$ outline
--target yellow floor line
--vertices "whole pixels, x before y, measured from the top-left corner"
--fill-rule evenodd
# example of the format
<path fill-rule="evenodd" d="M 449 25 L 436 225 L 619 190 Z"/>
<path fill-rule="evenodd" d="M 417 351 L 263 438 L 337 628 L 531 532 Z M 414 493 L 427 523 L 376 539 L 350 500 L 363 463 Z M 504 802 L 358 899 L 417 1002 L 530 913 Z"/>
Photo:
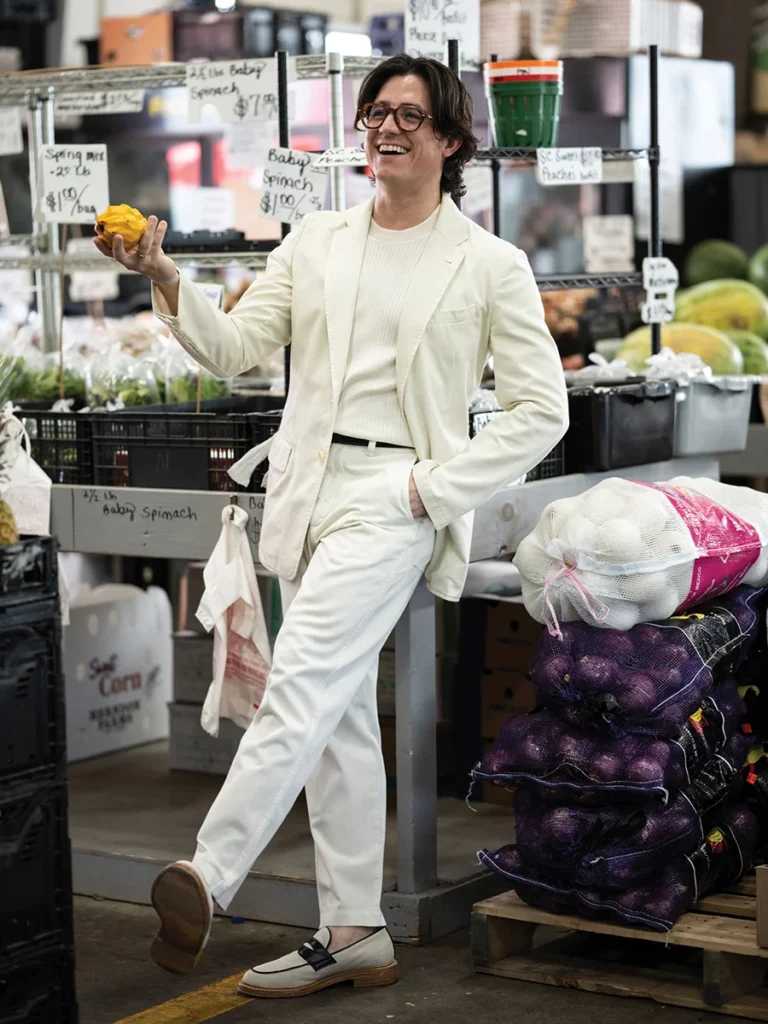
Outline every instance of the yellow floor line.
<path fill-rule="evenodd" d="M 216 983 L 191 992 L 118 1021 L 114 1024 L 201 1024 L 249 1002 L 249 998 L 237 994 L 237 985 L 242 977 L 241 973 L 224 979 Z"/>

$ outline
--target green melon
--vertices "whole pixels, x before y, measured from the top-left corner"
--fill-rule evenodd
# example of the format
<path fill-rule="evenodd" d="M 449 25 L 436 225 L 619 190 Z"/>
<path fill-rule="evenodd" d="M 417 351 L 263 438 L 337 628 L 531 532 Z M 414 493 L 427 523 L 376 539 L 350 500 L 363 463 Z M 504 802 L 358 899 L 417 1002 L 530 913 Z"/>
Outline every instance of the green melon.
<path fill-rule="evenodd" d="M 744 362 L 744 373 L 751 375 L 768 375 L 768 343 L 758 336 L 748 331 L 734 330 L 727 332 L 729 336 L 739 348 L 742 354 Z"/>
<path fill-rule="evenodd" d="M 747 254 L 739 247 L 732 243 L 724 240 L 712 239 L 697 244 L 689 253 L 685 262 L 683 276 L 686 285 L 696 285 L 713 280 L 726 278 L 735 279 L 746 279 L 748 275 L 749 261 Z"/>
<path fill-rule="evenodd" d="M 768 245 L 764 245 L 754 254 L 749 263 L 748 277 L 751 282 L 758 287 L 765 293 L 768 293 Z"/>
<path fill-rule="evenodd" d="M 667 347 L 678 353 L 687 352 L 697 354 L 718 375 L 736 375 L 744 372 L 743 358 L 737 345 L 723 332 L 697 324 L 673 322 L 661 326 L 662 347 Z M 634 372 L 641 372 L 646 369 L 646 361 L 651 353 L 651 327 L 644 326 L 628 335 L 616 355 L 616 359 L 623 359 Z"/>
<path fill-rule="evenodd" d="M 677 294 L 675 320 L 683 322 L 700 324 L 720 331 L 745 330 L 764 338 L 768 337 L 768 298 L 754 285 L 744 280 L 724 279 L 704 283 L 687 289 Z"/>

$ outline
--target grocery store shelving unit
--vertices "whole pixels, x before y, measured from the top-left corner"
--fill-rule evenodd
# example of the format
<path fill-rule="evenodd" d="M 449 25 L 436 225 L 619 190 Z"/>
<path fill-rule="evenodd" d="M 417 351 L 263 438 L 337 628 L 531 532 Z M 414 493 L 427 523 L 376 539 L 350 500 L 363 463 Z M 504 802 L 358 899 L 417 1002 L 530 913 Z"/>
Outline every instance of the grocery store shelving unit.
<path fill-rule="evenodd" d="M 503 889 L 503 881 L 478 868 L 472 855 L 467 857 L 466 871 L 441 879 L 438 872 L 438 829 L 434 599 L 421 583 L 396 629 L 397 708 L 397 868 L 384 896 L 385 913 L 395 938 L 419 943 L 448 933 L 467 924 L 472 904 Z M 52 527 L 64 551 L 191 560 L 208 557 L 218 537 L 226 493 L 116 489 L 53 486 Z M 185 83 L 185 64 L 135 68 L 81 69 L 0 76 L 0 105 L 22 105 L 27 109 L 32 193 L 35 197 L 40 148 L 53 143 L 54 95 L 75 91 L 175 87 Z M 471 554 L 472 561 L 512 554 L 550 500 L 578 494 L 609 474 L 568 476 L 503 490 L 477 511 Z M 96 828 L 74 836 L 73 861 L 76 892 L 147 903 L 151 881 L 168 856 L 152 853 L 152 836 L 142 836 L 142 853 L 126 855 Z M 314 925 L 318 909 L 311 877 L 296 878 L 277 871 L 250 874 L 232 912 L 288 924 Z M 57 225 L 39 226 L 33 236 L 6 240 L 31 245 L 32 255 L 20 259 L 0 250 L 0 268 L 26 268 L 36 271 L 47 350 L 58 348 L 61 261 Z M 298 79 L 331 76 L 330 134 L 332 145 L 342 138 L 341 73 L 359 77 L 375 65 L 376 59 L 332 58 L 300 57 L 295 60 Z M 681 475 L 718 477 L 718 463 L 709 459 L 688 459 L 630 469 L 626 475 L 651 482 Z M 182 267 L 263 267 L 266 255 L 262 252 L 173 254 Z M 540 290 L 638 285 L 641 275 L 554 275 L 539 279 Z M 263 497 L 241 494 L 251 517 L 250 540 L 256 557 Z M 280 143 L 289 142 L 283 55 L 279 64 Z M 536 156 L 529 150 L 484 150 L 478 159 L 532 162 Z M 605 160 L 649 158 L 653 167 L 659 153 L 652 130 L 650 151 L 605 151 Z M 65 270 L 105 269 L 101 259 L 65 255 Z M 342 171 L 331 175 L 333 208 L 344 207 Z M 653 200 L 651 253 L 658 248 L 658 192 Z M 172 512 L 181 506 L 193 513 L 180 524 Z M 130 825 L 141 827 L 141 795 Z M 452 66 L 458 67 L 458 48 L 451 47 Z M 471 835 L 470 818 L 458 830 Z M 141 514 L 145 506 L 158 514 L 147 518 Z M 508 812 L 500 808 L 505 832 Z M 174 856 L 188 856 L 186 846 Z M 485 845 L 486 835 L 472 849 Z"/>

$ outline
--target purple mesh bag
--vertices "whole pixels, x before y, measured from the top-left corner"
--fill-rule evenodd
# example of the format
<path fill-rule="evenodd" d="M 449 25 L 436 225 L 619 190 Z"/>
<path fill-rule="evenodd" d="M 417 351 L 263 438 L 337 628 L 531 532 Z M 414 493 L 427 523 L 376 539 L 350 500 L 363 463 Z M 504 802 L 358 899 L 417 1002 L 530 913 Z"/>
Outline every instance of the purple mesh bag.
<path fill-rule="evenodd" d="M 725 801 L 738 799 L 744 789 L 740 771 L 752 742 L 749 736 L 737 731 L 722 750 L 700 769 L 691 785 L 674 796 L 666 807 L 655 800 L 646 806 L 611 806 L 597 809 L 575 806 L 550 807 L 543 803 L 530 791 L 521 788 L 515 805 L 517 852 L 526 864 L 557 874 L 559 878 L 580 886 L 624 890 L 634 887 L 676 857 L 691 852 L 704 835 L 702 818 Z"/>
<path fill-rule="evenodd" d="M 596 728 L 618 737 L 633 733 L 673 738 L 711 690 L 713 682 L 731 676 L 745 658 L 758 634 L 765 590 L 742 586 L 726 595 L 703 605 L 694 612 L 654 624 L 640 624 L 626 632 L 599 629 L 579 622 L 562 624 L 562 641 L 544 631 L 531 671 L 539 702 L 567 721 L 582 728 Z"/>
<path fill-rule="evenodd" d="M 592 918 L 611 918 L 623 924 L 642 925 L 658 931 L 668 931 L 685 911 L 695 902 L 717 889 L 733 883 L 750 869 L 758 831 L 758 821 L 745 804 L 732 804 L 715 812 L 708 823 L 705 837 L 690 855 L 678 857 L 636 887 L 620 893 L 574 886 L 554 875 L 525 863 L 514 846 L 506 846 L 493 854 L 484 849 L 479 855 L 482 863 L 513 883 L 513 888 L 525 902 L 555 914 L 572 914 Z"/>
<path fill-rule="evenodd" d="M 548 710 L 512 717 L 506 721 L 495 744 L 476 765 L 471 774 L 473 779 L 504 786 L 527 785 L 535 788 L 541 798 L 560 803 L 571 801 L 598 805 L 647 799 L 651 795 L 664 796 L 689 786 L 697 769 L 719 751 L 741 724 L 744 706 L 734 682 L 729 679 L 707 697 L 674 740 L 651 740 L 643 736 L 630 736 L 620 740 L 569 726 Z"/>

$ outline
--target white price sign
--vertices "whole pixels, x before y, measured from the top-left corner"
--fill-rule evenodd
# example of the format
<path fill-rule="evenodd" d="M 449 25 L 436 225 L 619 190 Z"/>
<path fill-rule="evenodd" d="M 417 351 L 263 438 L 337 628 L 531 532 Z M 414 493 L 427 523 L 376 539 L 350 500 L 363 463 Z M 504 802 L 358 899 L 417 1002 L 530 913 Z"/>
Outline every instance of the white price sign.
<path fill-rule="evenodd" d="M 284 148 L 271 148 L 268 153 L 263 176 L 264 189 L 261 200 L 261 213 L 264 218 L 292 224 L 299 223 L 305 215 L 324 208 L 328 185 L 328 169 L 315 167 L 316 159 L 307 153 Z"/>
<path fill-rule="evenodd" d="M 463 211 L 468 218 L 481 214 L 491 209 L 493 200 L 493 183 L 491 167 L 476 164 L 467 166 L 464 170 L 464 181 L 467 191 L 463 201 Z"/>
<path fill-rule="evenodd" d="M 406 0 L 404 29 L 406 50 L 409 55 L 432 58 L 445 63 L 447 56 L 447 43 L 450 38 L 459 40 L 462 66 L 463 70 L 478 70 L 481 65 L 480 42 L 480 0 Z"/>
<path fill-rule="evenodd" d="M 21 116 L 21 110 L 16 107 L 0 107 L 0 155 L 13 155 L 23 152 L 23 142 Z"/>
<path fill-rule="evenodd" d="M 278 127 L 276 123 L 248 121 L 224 126 L 228 167 L 235 169 L 250 169 L 263 165 L 268 149 L 276 143 L 278 136 Z"/>
<path fill-rule="evenodd" d="M 630 272 L 634 270 L 634 229 L 633 218 L 628 215 L 588 215 L 583 218 L 583 238 L 585 262 L 585 270 L 589 274 Z"/>
<path fill-rule="evenodd" d="M 554 186 L 588 184 L 599 184 L 603 181 L 602 150 L 598 146 L 587 148 L 538 148 L 537 155 L 536 176 L 540 184 L 547 186 Z"/>
<path fill-rule="evenodd" d="M 186 82 L 189 104 L 188 117 L 191 122 L 199 123 L 204 105 L 211 105 L 218 110 L 222 121 L 236 123 L 248 120 L 273 121 L 277 118 L 277 73 L 275 58 L 232 61 L 195 63 L 187 63 Z"/>
<path fill-rule="evenodd" d="M 145 89 L 136 90 L 118 90 L 110 91 L 69 93 L 56 96 L 55 101 L 56 113 L 71 115 L 137 113 L 143 110 L 145 95 Z"/>
<path fill-rule="evenodd" d="M 34 288 L 32 272 L 28 270 L 7 269 L 0 269 L 0 306 L 31 301 Z M 3 246 L 2 252 L 5 257 L 28 258 L 31 254 L 28 246 Z"/>
<path fill-rule="evenodd" d="M 367 166 L 368 162 L 365 152 L 360 146 L 356 147 L 346 147 L 327 150 L 319 156 L 314 165 L 317 168 L 344 166 Z"/>
<path fill-rule="evenodd" d="M 70 275 L 69 298 L 74 302 L 104 301 L 119 298 L 119 287 L 118 274 L 110 271 L 75 271 Z M 67 248 L 68 253 L 94 256 L 97 252 L 91 238 L 73 238 L 68 241 Z M 105 258 L 104 263 L 105 267 L 109 267 L 109 263 Z"/>
<path fill-rule="evenodd" d="M 49 222 L 60 223 L 93 223 L 100 212 L 109 205 L 108 173 L 107 168 L 107 146 L 102 144 L 76 146 L 60 145 L 45 146 L 42 151 L 42 210 L 44 219 Z"/>
<path fill-rule="evenodd" d="M 641 315 L 643 322 L 651 324 L 656 323 L 661 324 L 673 321 L 675 312 L 675 293 L 679 283 L 679 274 L 673 262 L 665 257 L 646 257 L 643 261 L 643 283 L 646 290 L 646 301 L 641 308 Z"/>
<path fill-rule="evenodd" d="M 224 285 L 209 282 L 199 283 L 196 286 L 205 297 L 218 309 L 222 309 L 224 296 Z"/>

